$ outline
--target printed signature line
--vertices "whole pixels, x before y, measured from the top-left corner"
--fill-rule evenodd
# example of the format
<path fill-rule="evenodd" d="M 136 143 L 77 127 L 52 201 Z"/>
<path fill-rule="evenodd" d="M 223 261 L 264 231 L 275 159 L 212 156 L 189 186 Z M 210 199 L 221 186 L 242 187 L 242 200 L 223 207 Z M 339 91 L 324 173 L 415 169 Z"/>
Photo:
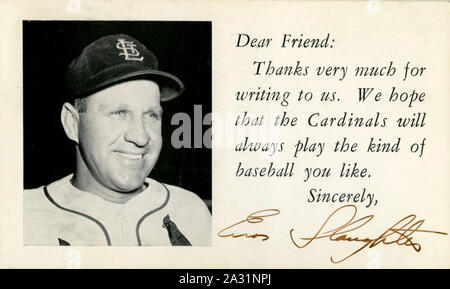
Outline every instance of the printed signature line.
<path fill-rule="evenodd" d="M 363 245 L 342 258 L 337 259 L 331 255 L 330 259 L 332 263 L 340 263 L 348 259 L 366 248 L 372 248 L 382 244 L 412 247 L 415 252 L 420 252 L 422 248 L 421 244 L 413 239 L 413 234 L 418 233 L 422 233 L 444 235 L 449 235 L 444 232 L 420 228 L 425 224 L 425 219 L 417 220 L 416 214 L 411 214 L 401 219 L 387 229 L 381 234 L 374 238 L 366 236 L 350 236 L 350 232 L 356 233 L 355 231 L 365 226 L 373 220 L 376 215 L 367 215 L 360 218 L 356 218 L 359 209 L 354 205 L 345 205 L 338 208 L 329 215 L 317 231 L 312 237 L 295 237 L 293 228 L 289 230 L 290 239 L 296 248 L 302 249 L 311 244 L 314 240 L 323 239 L 327 239 L 333 242 L 358 242 L 363 243 Z M 279 209 L 267 209 L 252 213 L 247 218 L 226 227 L 218 232 L 218 236 L 222 238 L 240 238 L 259 239 L 262 241 L 266 241 L 270 238 L 268 233 L 238 233 L 232 232 L 241 224 L 255 224 L 263 222 L 267 218 L 275 216 L 281 213 Z M 346 220 L 343 224 L 331 229 L 327 228 L 333 219 L 335 219 L 338 212 L 341 216 L 339 220 L 343 219 Z"/>

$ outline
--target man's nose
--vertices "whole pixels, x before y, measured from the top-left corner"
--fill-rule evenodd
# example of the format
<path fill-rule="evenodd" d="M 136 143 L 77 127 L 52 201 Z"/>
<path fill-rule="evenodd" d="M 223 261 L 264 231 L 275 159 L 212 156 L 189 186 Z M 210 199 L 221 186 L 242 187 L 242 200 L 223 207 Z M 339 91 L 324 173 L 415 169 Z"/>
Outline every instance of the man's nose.
<path fill-rule="evenodd" d="M 151 138 L 145 127 L 143 120 L 139 119 L 138 119 L 131 121 L 129 126 L 124 136 L 126 141 L 134 143 L 135 145 L 139 147 L 143 147 L 148 144 L 148 143 L 151 139 Z"/>

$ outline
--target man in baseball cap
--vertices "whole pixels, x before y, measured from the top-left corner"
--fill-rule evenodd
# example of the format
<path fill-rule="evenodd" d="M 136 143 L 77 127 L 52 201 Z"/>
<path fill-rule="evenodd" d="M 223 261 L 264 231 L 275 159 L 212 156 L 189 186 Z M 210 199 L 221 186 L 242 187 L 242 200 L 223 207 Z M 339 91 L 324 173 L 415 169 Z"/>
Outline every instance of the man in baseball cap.
<path fill-rule="evenodd" d="M 24 245 L 119 245 L 123 246 L 152 245 L 186 245 L 201 246 L 210 245 L 211 231 L 211 216 L 206 206 L 198 196 L 181 188 L 161 183 L 148 177 L 158 159 L 162 145 L 161 126 L 163 113 L 160 103 L 178 97 L 184 90 L 184 85 L 177 77 L 159 70 L 156 56 L 136 39 L 124 34 L 101 37 L 83 49 L 79 57 L 72 61 L 67 70 L 67 94 L 69 101 L 62 106 L 61 121 L 66 134 L 75 144 L 76 168 L 74 173 L 46 186 L 24 192 Z"/>

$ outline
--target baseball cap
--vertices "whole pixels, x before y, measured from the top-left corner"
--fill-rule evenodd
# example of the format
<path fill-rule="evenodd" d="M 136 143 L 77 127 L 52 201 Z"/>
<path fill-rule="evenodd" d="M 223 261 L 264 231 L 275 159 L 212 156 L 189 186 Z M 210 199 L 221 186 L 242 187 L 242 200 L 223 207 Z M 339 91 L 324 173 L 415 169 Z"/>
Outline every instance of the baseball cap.
<path fill-rule="evenodd" d="M 86 96 L 107 87 L 129 79 L 141 78 L 155 81 L 160 87 L 161 97 L 161 101 L 167 101 L 178 97 L 184 90 L 184 85 L 178 78 L 169 73 L 158 70 L 158 62 L 156 56 L 142 44 L 134 38 L 124 34 L 116 34 L 103 37 L 95 41 L 83 49 L 80 55 L 72 61 L 68 68 L 66 76 L 66 87 L 69 98 L 73 99 Z"/>

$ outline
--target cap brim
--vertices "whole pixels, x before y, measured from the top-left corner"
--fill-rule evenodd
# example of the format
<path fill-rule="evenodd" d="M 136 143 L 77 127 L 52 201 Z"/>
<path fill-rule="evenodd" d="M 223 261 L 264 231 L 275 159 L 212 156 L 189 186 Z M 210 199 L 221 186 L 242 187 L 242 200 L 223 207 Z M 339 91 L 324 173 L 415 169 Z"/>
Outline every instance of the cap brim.
<path fill-rule="evenodd" d="M 156 82 L 160 88 L 160 98 L 162 102 L 172 100 L 182 94 L 185 88 L 183 83 L 176 77 L 172 74 L 157 70 L 147 69 L 142 69 L 142 67 L 135 67 L 135 71 L 132 67 L 126 66 L 128 67 L 114 67 L 98 73 L 92 77 L 89 82 L 97 85 L 90 87 L 88 87 L 84 94 L 90 94 L 107 87 L 127 80 L 136 79 L 148 79 Z"/>

